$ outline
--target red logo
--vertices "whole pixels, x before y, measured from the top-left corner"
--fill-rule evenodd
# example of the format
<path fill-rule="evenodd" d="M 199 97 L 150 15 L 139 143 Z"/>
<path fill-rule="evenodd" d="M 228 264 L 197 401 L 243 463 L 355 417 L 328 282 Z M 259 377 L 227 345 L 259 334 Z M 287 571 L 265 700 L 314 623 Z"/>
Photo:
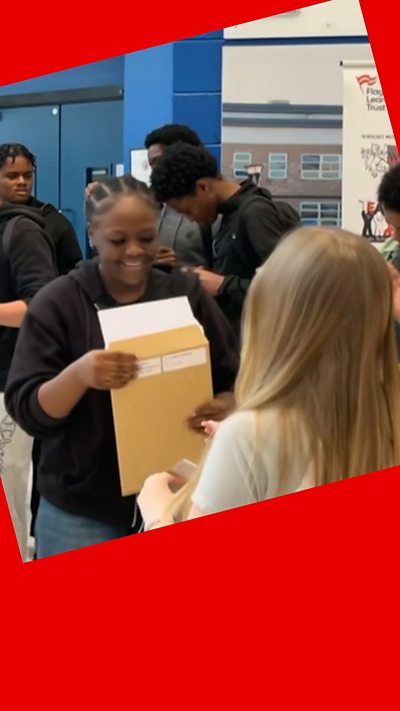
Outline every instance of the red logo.
<path fill-rule="evenodd" d="M 361 75 L 356 77 L 361 90 L 363 90 L 364 86 L 374 86 L 379 78 L 376 76 L 371 76 L 367 74 L 366 74 Z"/>

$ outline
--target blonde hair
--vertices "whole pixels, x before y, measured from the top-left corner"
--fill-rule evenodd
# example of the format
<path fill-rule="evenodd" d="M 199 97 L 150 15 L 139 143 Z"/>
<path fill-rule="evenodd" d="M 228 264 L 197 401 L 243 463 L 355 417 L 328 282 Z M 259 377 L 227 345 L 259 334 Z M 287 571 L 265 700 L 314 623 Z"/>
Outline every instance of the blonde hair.
<path fill-rule="evenodd" d="M 278 413 L 279 469 L 280 481 L 284 481 L 292 456 L 306 472 L 310 462 L 314 481 L 319 485 L 400 464 L 400 381 L 392 312 L 392 288 L 387 266 L 379 252 L 363 238 L 339 229 L 318 227 L 301 227 L 283 240 L 255 277 L 250 288 L 245 309 L 241 363 L 235 390 L 238 409 L 256 412 L 258 439 L 262 436 L 263 417 L 272 407 Z M 181 520 L 187 517 L 191 495 L 201 474 L 201 464 L 196 476 L 174 499 L 169 515 Z"/>

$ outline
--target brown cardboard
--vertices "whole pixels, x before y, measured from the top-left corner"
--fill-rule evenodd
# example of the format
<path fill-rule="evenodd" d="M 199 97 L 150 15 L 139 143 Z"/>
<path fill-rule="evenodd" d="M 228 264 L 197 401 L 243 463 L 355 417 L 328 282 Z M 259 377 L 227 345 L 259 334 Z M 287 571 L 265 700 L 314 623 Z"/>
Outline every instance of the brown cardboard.
<path fill-rule="evenodd" d="M 122 492 L 124 496 L 139 492 L 148 475 L 168 469 L 181 459 L 185 458 L 198 462 L 205 447 L 205 435 L 192 432 L 185 422 L 196 408 L 212 398 L 212 382 L 209 349 L 208 343 L 199 325 L 190 325 L 170 331 L 132 338 L 108 344 L 110 350 L 135 353 L 139 360 L 165 357 L 184 352 L 194 353 L 195 358 L 205 352 L 205 363 L 166 372 L 164 368 L 160 373 L 138 378 L 121 390 L 115 390 L 111 392 Z"/>

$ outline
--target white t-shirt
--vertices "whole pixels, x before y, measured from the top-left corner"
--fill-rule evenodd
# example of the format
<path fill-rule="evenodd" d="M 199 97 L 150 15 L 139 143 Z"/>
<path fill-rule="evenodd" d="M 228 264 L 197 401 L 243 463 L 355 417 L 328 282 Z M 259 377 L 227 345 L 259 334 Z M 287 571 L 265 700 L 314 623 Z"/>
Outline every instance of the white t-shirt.
<path fill-rule="evenodd" d="M 214 436 L 200 479 L 192 496 L 192 503 L 206 513 L 212 513 L 242 506 L 315 486 L 314 482 L 309 473 L 301 470 L 294 451 L 289 451 L 289 470 L 283 486 L 279 480 L 278 471 L 278 444 L 276 411 L 272 410 L 263 415 L 260 445 L 256 451 L 256 415 L 250 411 L 234 413 L 222 423 Z"/>

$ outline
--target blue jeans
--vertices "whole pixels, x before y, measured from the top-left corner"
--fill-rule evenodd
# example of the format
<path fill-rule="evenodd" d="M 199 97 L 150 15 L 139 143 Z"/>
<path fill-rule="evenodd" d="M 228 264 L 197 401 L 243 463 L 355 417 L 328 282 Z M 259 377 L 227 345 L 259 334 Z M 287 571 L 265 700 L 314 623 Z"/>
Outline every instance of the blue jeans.
<path fill-rule="evenodd" d="M 36 559 L 43 558 L 131 535 L 135 531 L 125 525 L 110 525 L 81 516 L 69 513 L 51 504 L 41 497 L 35 527 Z"/>

